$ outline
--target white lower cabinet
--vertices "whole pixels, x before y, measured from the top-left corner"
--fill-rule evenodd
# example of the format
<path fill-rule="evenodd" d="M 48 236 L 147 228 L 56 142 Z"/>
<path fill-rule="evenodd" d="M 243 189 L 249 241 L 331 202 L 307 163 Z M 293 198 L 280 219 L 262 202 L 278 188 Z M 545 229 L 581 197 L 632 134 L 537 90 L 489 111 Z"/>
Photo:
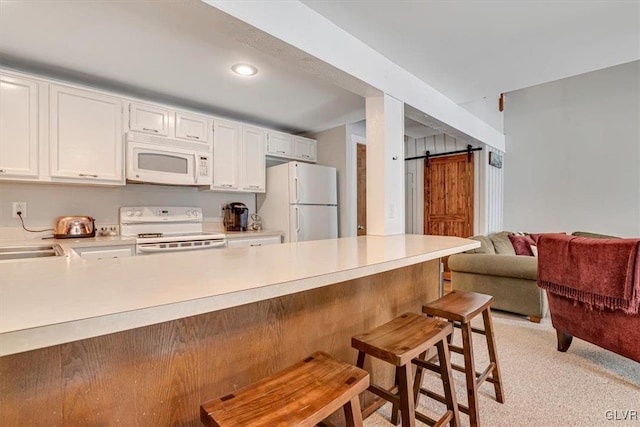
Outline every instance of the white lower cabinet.
<path fill-rule="evenodd" d="M 50 172 L 52 181 L 77 182 L 110 185 L 125 184 L 123 170 L 122 99 L 90 91 L 56 85 L 50 85 Z"/>
<path fill-rule="evenodd" d="M 39 155 L 38 114 L 38 83 L 32 80 L 16 77 L 6 74 L 0 74 L 0 179 L 37 179 L 39 175 L 39 164 L 38 159 Z"/>
<path fill-rule="evenodd" d="M 227 235 L 227 248 L 253 247 L 264 246 L 268 245 L 281 244 L 281 236 L 252 237 L 246 238 L 248 237 L 235 238 L 235 239 L 231 236 Z"/>
<path fill-rule="evenodd" d="M 84 259 L 89 260 L 95 260 L 119 258 L 126 257 L 130 257 L 135 255 L 135 245 L 127 245 L 125 246 L 113 246 L 91 247 L 85 247 L 75 248 L 74 251 Z"/>

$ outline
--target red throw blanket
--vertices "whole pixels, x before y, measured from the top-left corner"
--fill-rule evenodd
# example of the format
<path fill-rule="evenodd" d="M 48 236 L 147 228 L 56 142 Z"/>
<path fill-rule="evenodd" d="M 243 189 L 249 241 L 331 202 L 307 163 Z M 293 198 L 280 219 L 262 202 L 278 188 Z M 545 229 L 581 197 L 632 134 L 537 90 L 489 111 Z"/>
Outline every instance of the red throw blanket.
<path fill-rule="evenodd" d="M 538 286 L 552 293 L 572 299 L 600 309 L 621 310 L 627 314 L 638 314 L 640 306 L 640 239 L 604 239 L 586 238 L 555 234 L 544 234 L 538 242 Z"/>

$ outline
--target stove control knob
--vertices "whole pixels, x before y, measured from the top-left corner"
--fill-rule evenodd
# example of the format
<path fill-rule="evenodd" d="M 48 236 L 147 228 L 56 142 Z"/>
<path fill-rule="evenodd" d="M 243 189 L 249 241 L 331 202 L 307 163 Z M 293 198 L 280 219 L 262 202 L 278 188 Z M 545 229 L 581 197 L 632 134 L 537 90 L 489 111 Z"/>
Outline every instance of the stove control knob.
<path fill-rule="evenodd" d="M 139 217 L 142 216 L 142 211 L 136 210 L 135 212 L 135 216 Z"/>
<path fill-rule="evenodd" d="M 192 213 L 192 214 L 194 217 L 198 217 L 199 214 L 197 210 L 193 210 Z"/>
<path fill-rule="evenodd" d="M 127 212 L 126 210 L 126 216 L 131 217 L 133 216 L 133 212 L 132 210 L 128 210 Z"/>
<path fill-rule="evenodd" d="M 191 216 L 191 212 L 192 211 L 188 210 L 185 212 L 186 216 Z"/>

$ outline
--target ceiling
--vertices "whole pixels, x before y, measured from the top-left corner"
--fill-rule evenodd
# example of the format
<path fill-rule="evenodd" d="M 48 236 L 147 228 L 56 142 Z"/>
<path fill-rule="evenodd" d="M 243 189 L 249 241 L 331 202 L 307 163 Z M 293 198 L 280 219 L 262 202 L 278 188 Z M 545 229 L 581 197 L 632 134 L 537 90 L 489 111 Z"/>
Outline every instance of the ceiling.
<path fill-rule="evenodd" d="M 300 0 L 305 4 L 459 104 L 463 104 L 487 97 L 497 98 L 499 94 L 640 59 L 640 0 L 575 0 L 553 1 L 525 0 L 421 0 L 336 1 L 332 0 Z"/>
<path fill-rule="evenodd" d="M 170 1 L 102 1 L 37 0 L 33 1 L 0 1 L 0 64 L 120 91 L 142 98 L 176 104 L 291 132 L 313 132 L 364 119 L 364 99 L 333 84 L 328 76 L 319 76 L 304 72 L 277 58 L 266 49 L 254 48 L 246 39 L 256 34 L 248 32 L 245 24 L 198 0 Z M 309 6 L 458 103 L 463 104 L 489 96 L 638 59 L 640 54 L 640 1 L 564 1 L 546 2 L 517 0 L 503 1 L 437 1 L 379 0 L 355 1 L 302 0 Z M 245 78 L 230 73 L 230 65 L 248 61 L 260 68 L 257 77 Z M 421 136 L 443 132 L 420 127 L 420 123 L 408 122 L 408 133 Z M 272 50 L 285 49 L 274 37 L 269 43 Z"/>
<path fill-rule="evenodd" d="M 364 99 L 322 79 L 293 70 L 282 61 L 238 41 L 233 19 L 216 9 L 197 0 L 159 2 L 153 1 L 46 1 L 0 2 L 0 64 L 7 65 L 118 90 L 151 100 L 161 100 L 291 132 L 322 130 L 364 118 Z M 250 78 L 237 76 L 230 71 L 230 66 L 240 62 L 248 62 L 258 67 L 260 73 Z"/>

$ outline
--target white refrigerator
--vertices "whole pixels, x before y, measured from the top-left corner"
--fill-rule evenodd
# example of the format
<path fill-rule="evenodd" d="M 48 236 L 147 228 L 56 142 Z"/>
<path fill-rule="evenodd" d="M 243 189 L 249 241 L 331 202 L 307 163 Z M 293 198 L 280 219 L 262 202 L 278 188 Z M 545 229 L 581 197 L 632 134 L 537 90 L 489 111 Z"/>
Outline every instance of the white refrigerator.
<path fill-rule="evenodd" d="M 293 161 L 288 163 L 267 168 L 266 175 L 266 193 L 258 195 L 258 213 L 262 218 L 263 228 L 271 230 L 278 230 L 284 232 L 284 242 L 298 242 L 333 238 L 337 238 L 338 233 L 337 194 L 336 168 Z"/>

